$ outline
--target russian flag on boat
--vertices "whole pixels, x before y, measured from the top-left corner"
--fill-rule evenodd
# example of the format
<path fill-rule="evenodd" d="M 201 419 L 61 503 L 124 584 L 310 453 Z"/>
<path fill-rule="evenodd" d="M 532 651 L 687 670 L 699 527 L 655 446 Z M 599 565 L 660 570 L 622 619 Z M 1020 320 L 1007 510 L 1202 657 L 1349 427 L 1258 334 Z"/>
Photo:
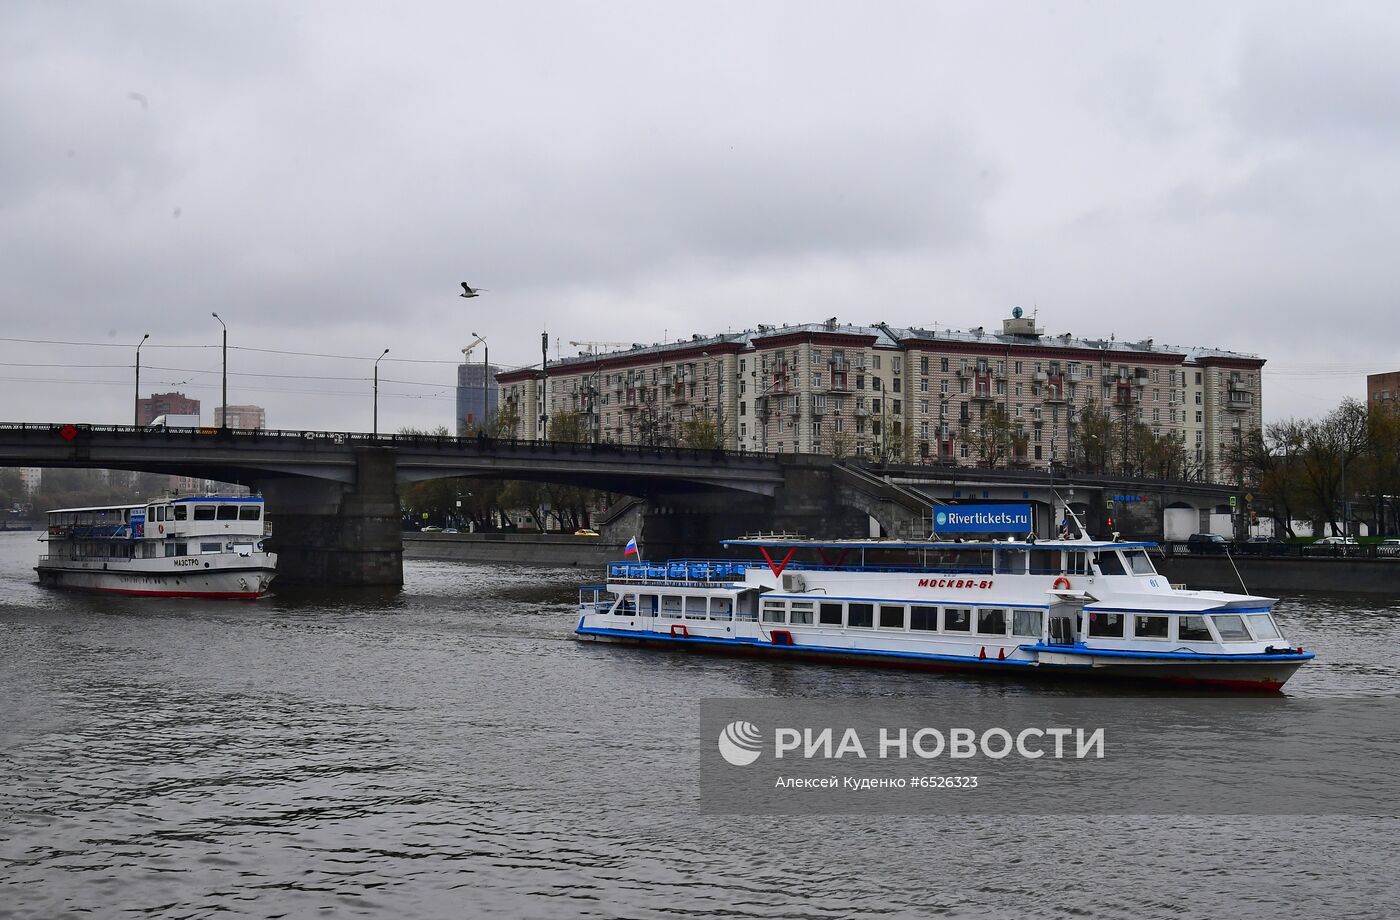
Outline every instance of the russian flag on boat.
<path fill-rule="evenodd" d="M 626 545 L 624 551 L 624 558 L 635 555 L 640 559 L 636 537 L 634 535 Z"/>

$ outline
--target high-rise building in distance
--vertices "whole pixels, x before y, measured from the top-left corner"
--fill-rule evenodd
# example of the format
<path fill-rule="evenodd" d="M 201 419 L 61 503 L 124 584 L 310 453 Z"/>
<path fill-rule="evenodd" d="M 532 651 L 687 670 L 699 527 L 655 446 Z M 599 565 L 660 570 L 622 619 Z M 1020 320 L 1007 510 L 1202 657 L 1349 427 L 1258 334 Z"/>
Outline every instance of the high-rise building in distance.
<path fill-rule="evenodd" d="M 200 416 L 200 401 L 186 397 L 183 393 L 172 392 L 161 394 L 153 394 L 146 398 L 137 399 L 137 414 L 138 424 L 143 426 L 148 425 L 155 419 L 161 416 L 178 415 Z"/>

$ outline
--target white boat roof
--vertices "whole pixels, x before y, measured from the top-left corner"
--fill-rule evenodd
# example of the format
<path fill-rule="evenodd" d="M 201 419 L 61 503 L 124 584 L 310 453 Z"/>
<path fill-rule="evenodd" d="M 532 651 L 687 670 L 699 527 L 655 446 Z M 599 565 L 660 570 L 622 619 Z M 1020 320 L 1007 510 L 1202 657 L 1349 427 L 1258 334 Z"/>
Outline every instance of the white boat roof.
<path fill-rule="evenodd" d="M 49 514 L 98 511 L 126 510 L 145 507 L 152 504 L 198 502 L 223 502 L 227 503 L 244 502 L 265 502 L 262 496 L 226 496 L 206 495 L 204 496 L 167 496 L 146 501 L 112 505 L 50 509 L 44 513 Z"/>
<path fill-rule="evenodd" d="M 948 539 L 921 541 L 897 539 L 862 539 L 818 540 L 802 537 L 791 537 L 773 535 L 730 539 L 719 541 L 723 546 L 752 546 L 768 548 L 879 549 L 890 550 L 913 549 L 1051 549 L 1150 548 L 1158 546 L 1155 542 L 1140 541 L 1064 540 L 1049 539 L 1032 542 L 1023 540 L 995 541 L 990 540 L 958 541 Z"/>

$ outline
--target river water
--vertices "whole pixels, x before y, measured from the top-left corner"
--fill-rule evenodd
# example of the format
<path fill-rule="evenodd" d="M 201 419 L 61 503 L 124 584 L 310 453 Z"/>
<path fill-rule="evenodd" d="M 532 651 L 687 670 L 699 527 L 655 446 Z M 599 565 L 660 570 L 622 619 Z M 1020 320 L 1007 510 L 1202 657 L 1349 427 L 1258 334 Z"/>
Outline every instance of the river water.
<path fill-rule="evenodd" d="M 956 701 L 989 694 L 1114 692 L 1107 690 L 647 652 L 569 641 L 577 571 L 408 562 L 404 591 L 277 596 L 253 604 L 101 598 L 41 590 L 34 583 L 35 534 L 0 534 L 0 916 L 303 917 L 919 917 L 1383 917 L 1400 915 L 1393 818 L 1054 817 L 998 817 L 702 817 L 697 801 L 697 701 L 710 697 L 893 698 Z M 1317 595 L 1286 599 L 1277 613 L 1288 637 L 1320 652 L 1286 688 L 1298 697 L 1392 695 L 1400 685 L 1400 600 Z"/>

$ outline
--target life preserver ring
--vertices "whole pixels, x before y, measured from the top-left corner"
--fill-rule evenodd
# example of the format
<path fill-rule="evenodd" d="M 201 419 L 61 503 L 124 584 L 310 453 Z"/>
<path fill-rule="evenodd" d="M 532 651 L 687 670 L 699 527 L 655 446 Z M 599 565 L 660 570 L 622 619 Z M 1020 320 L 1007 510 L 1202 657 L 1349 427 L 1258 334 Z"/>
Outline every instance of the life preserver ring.
<path fill-rule="evenodd" d="M 161 525 L 158 525 L 158 531 L 161 535 L 162 534 L 166 531 L 163 524 L 159 524 Z"/>
<path fill-rule="evenodd" d="M 1068 578 L 1061 576 L 1055 580 L 1052 586 L 1052 590 L 1071 590 L 1072 586 Z"/>

